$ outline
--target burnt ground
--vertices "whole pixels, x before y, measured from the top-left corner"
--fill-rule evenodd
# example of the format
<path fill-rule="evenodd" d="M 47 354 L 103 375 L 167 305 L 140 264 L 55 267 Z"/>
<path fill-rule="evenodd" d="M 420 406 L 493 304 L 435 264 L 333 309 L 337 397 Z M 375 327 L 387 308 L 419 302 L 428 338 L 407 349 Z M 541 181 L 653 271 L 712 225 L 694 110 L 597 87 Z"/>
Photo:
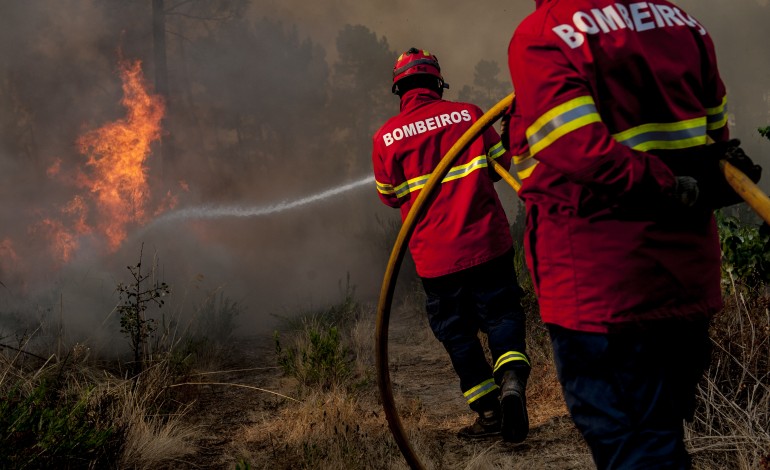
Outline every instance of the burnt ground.
<path fill-rule="evenodd" d="M 426 468 L 445 469 L 521 468 L 531 469 L 585 469 L 594 468 L 587 448 L 570 420 L 548 364 L 535 365 L 528 389 L 528 406 L 530 414 L 530 432 L 527 440 L 520 444 L 508 444 L 496 438 L 471 442 L 455 437 L 456 430 L 475 419 L 466 406 L 447 355 L 429 331 L 427 324 L 419 314 L 394 315 L 391 320 L 389 346 L 389 362 L 394 391 L 399 406 L 410 409 L 398 409 L 406 430 L 413 436 L 418 432 L 419 442 L 415 448 Z M 185 399 L 194 401 L 184 420 L 198 429 L 197 453 L 185 459 L 184 466 L 191 468 L 329 468 L 325 465 L 287 459 L 286 445 L 271 431 L 256 439 L 245 439 L 244 434 L 257 432 L 261 427 L 270 426 L 274 429 L 284 407 L 298 405 L 270 393 L 250 388 L 211 384 L 184 387 Z M 272 336 L 238 339 L 226 362 L 218 366 L 219 372 L 191 377 L 190 381 L 237 384 L 296 396 L 296 390 L 277 366 Z M 407 468 L 385 426 L 384 414 L 378 400 L 374 398 L 364 403 L 366 419 L 377 419 L 381 428 L 380 440 L 390 440 L 391 460 L 375 465 L 362 463 L 359 468 Z M 376 397 L 376 384 L 369 384 L 370 395 Z M 404 419 L 404 415 L 420 414 L 418 419 Z M 375 328 L 371 319 L 371 332 Z"/>

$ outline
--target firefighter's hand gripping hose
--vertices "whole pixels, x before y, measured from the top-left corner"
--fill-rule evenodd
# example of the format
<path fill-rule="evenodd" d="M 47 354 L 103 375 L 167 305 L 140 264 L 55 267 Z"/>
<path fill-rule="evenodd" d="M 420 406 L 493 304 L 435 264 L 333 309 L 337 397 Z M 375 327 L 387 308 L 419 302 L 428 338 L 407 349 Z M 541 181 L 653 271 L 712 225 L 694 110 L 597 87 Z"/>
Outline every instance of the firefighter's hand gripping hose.
<path fill-rule="evenodd" d="M 461 152 L 501 117 L 510 106 L 514 98 L 513 93 L 503 99 L 488 111 L 459 139 L 442 159 L 421 191 L 403 223 L 394 245 L 386 269 L 378 303 L 375 337 L 377 380 L 384 410 L 391 432 L 403 456 L 412 469 L 421 470 L 425 468 L 412 447 L 400 420 L 395 404 L 388 366 L 388 326 L 396 279 L 409 241 L 417 221 L 427 207 L 426 202 L 443 179 Z M 723 160 L 720 165 L 727 181 L 734 189 L 763 220 L 770 224 L 770 199 L 742 172 Z M 520 185 L 507 170 L 494 160 L 487 161 L 493 168 L 517 193 Z"/>

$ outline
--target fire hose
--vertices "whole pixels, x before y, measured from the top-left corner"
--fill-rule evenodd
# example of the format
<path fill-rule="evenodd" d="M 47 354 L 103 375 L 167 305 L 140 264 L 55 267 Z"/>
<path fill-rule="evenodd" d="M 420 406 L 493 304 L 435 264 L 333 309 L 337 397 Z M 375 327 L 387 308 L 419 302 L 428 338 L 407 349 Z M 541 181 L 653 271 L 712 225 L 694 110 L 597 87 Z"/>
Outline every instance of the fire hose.
<path fill-rule="evenodd" d="M 387 421 L 392 434 L 410 469 L 421 470 L 425 468 L 410 443 L 402 424 L 396 408 L 388 364 L 388 326 L 396 279 L 410 238 L 417 222 L 427 208 L 427 201 L 447 174 L 451 166 L 465 149 L 489 127 L 495 123 L 511 105 L 516 94 L 512 93 L 500 101 L 475 122 L 451 148 L 442 159 L 425 184 L 404 221 L 394 244 L 386 269 L 380 293 L 377 311 L 375 336 L 376 366 L 379 391 Z M 762 219 L 770 224 L 770 198 L 764 193 L 742 172 L 722 159 L 720 166 L 728 182 L 733 188 Z M 488 163 L 517 193 L 521 185 L 506 169 L 494 160 L 489 159 Z"/>

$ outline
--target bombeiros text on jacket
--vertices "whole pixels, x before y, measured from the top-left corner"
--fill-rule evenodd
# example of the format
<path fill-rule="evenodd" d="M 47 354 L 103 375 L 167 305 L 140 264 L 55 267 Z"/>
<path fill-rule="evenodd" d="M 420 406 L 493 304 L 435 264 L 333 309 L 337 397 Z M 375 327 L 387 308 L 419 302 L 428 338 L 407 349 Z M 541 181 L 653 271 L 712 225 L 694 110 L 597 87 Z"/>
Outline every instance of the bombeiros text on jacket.
<path fill-rule="evenodd" d="M 445 113 L 428 118 L 403 125 L 394 129 L 390 132 L 383 134 L 382 138 L 386 146 L 389 146 L 395 142 L 403 139 L 409 137 L 461 122 L 470 122 L 472 118 L 468 110 L 462 110 L 449 113 Z"/>
<path fill-rule="evenodd" d="M 692 28 L 696 28 L 701 35 L 707 35 L 705 28 L 692 17 L 678 8 L 651 2 L 635 2 L 626 6 L 619 3 L 602 8 L 594 8 L 589 11 L 576 11 L 572 17 L 572 24 L 562 24 L 551 29 L 571 48 L 574 49 L 584 44 L 586 35 L 604 34 L 627 28 L 633 31 L 641 32 L 653 29 L 678 26 L 688 26 Z"/>

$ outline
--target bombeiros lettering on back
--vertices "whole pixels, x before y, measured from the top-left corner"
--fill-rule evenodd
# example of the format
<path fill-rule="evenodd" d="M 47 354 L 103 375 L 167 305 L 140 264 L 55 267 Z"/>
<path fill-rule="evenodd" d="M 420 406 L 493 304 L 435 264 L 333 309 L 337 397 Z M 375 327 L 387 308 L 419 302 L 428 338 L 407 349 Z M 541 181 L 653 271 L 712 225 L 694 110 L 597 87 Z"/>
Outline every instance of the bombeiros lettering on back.
<path fill-rule="evenodd" d="M 627 28 L 633 31 L 641 32 L 658 28 L 686 26 L 697 29 L 702 36 L 707 34 L 705 28 L 691 16 L 678 8 L 667 5 L 650 2 L 636 2 L 628 5 L 628 6 L 618 3 L 600 9 L 595 7 L 589 11 L 576 11 L 572 17 L 572 24 L 562 24 L 551 29 L 571 48 L 574 49 L 584 44 L 586 35 L 604 34 Z"/>
<path fill-rule="evenodd" d="M 386 146 L 390 145 L 405 138 L 420 134 L 453 124 L 457 124 L 461 122 L 470 122 L 472 118 L 469 110 L 462 110 L 449 113 L 445 113 L 397 127 L 390 132 L 383 134 L 383 140 Z"/>

